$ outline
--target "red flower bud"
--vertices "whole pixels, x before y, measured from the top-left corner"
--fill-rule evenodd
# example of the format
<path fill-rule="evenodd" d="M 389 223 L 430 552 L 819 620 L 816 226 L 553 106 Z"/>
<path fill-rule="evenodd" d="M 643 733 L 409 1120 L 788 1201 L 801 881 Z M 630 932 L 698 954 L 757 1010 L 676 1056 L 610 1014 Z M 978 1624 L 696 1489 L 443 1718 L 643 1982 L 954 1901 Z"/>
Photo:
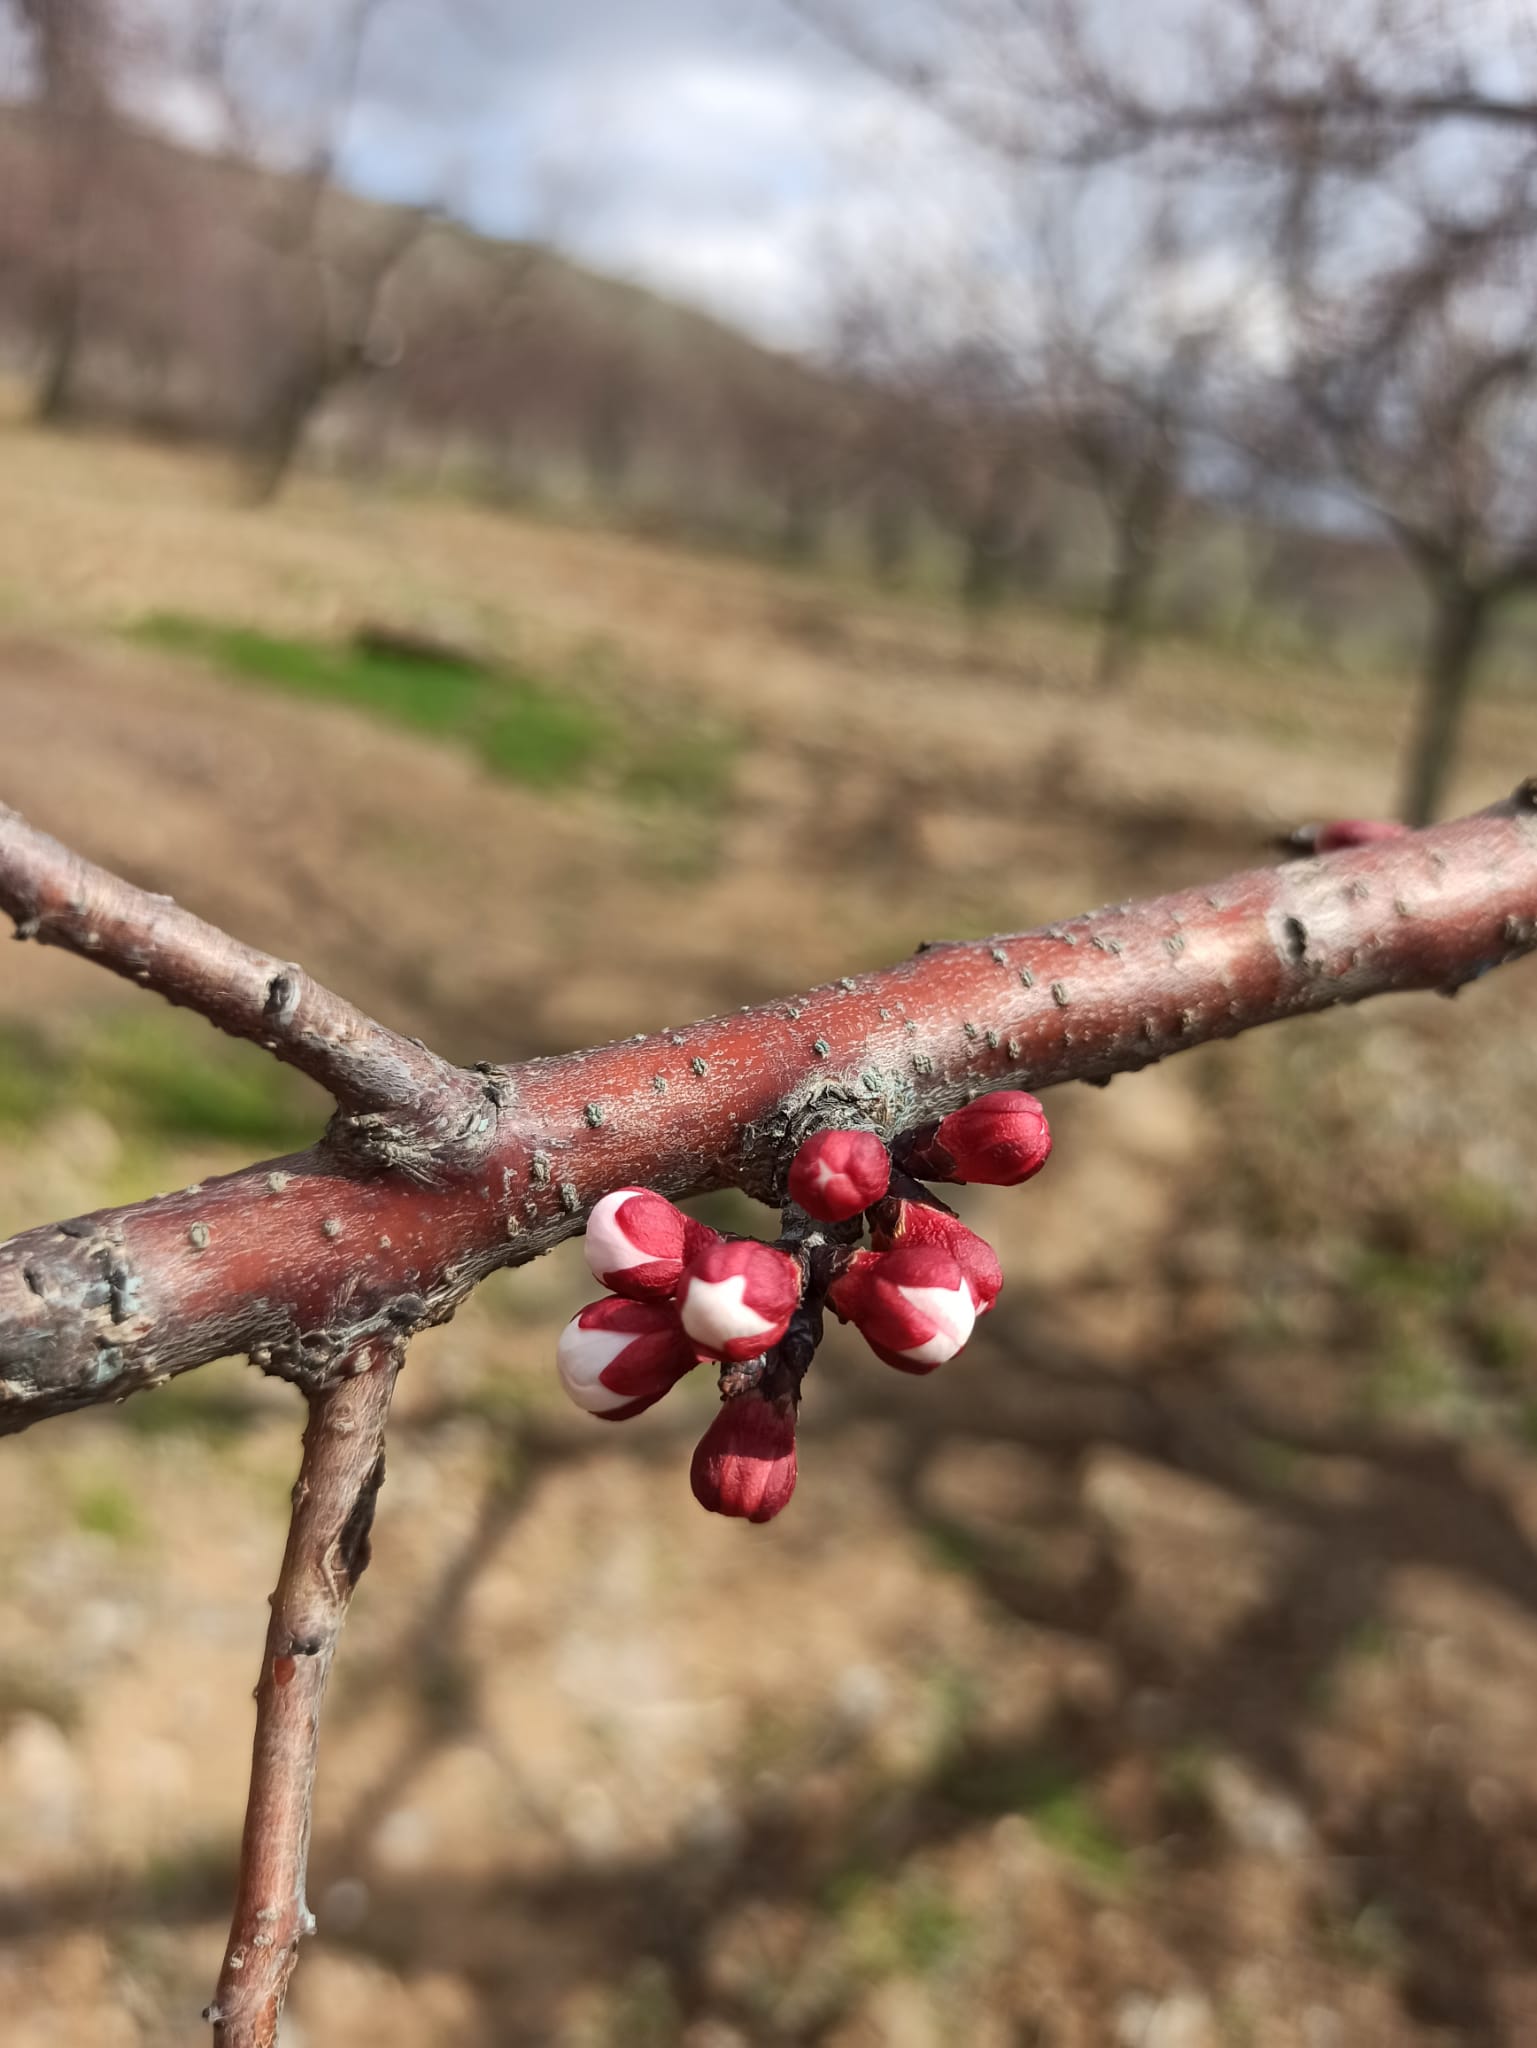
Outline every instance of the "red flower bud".
<path fill-rule="evenodd" d="M 826 1130 L 809 1137 L 798 1149 L 788 1175 L 787 1190 L 791 1199 L 813 1218 L 828 1223 L 842 1222 L 860 1213 L 885 1196 L 892 1166 L 886 1146 L 869 1130 Z"/>
<path fill-rule="evenodd" d="M 886 1204 L 881 1219 L 872 1230 L 872 1242 L 878 1251 L 886 1252 L 918 1246 L 932 1246 L 952 1256 L 967 1281 L 978 1317 L 992 1309 L 1003 1284 L 1002 1268 L 992 1247 L 956 1217 L 920 1202 L 904 1200 Z"/>
<path fill-rule="evenodd" d="M 1405 836 L 1409 828 L 1400 822 L 1389 820 L 1347 819 L 1334 821 L 1307 828 L 1297 838 L 1305 837 L 1309 848 L 1315 854 L 1368 845 Z"/>
<path fill-rule="evenodd" d="M 557 1366 L 563 1387 L 576 1406 L 611 1422 L 626 1419 L 653 1405 L 698 1363 L 699 1355 L 684 1333 L 676 1310 L 671 1303 L 637 1302 L 611 1296 L 585 1306 L 563 1331 L 557 1347 Z"/>
<path fill-rule="evenodd" d="M 710 1511 L 763 1524 L 773 1518 L 788 1504 L 795 1487 L 797 1472 L 794 1409 L 789 1401 L 771 1401 L 756 1392 L 726 1401 L 694 1452 L 689 1479 L 695 1498 Z"/>
<path fill-rule="evenodd" d="M 802 1278 L 799 1264 L 785 1252 L 752 1239 L 709 1245 L 688 1263 L 676 1294 L 683 1327 L 699 1349 L 711 1357 L 734 1364 L 754 1357 L 780 1342 L 800 1297 Z"/>
<path fill-rule="evenodd" d="M 672 1296 L 689 1256 L 716 1240 L 716 1234 L 686 1216 L 656 1192 L 641 1188 L 623 1188 L 606 1196 L 596 1204 L 587 1222 L 584 1251 L 593 1276 L 616 1293 L 638 1300 Z"/>
<path fill-rule="evenodd" d="M 881 1360 L 905 1372 L 926 1373 L 958 1354 L 970 1336 L 976 1315 L 974 1296 L 960 1265 L 951 1255 L 935 1246 L 917 1246 L 892 1252 L 859 1252 L 829 1291 L 829 1302 L 841 1320 L 854 1323 Z"/>
<path fill-rule="evenodd" d="M 979 1098 L 941 1120 L 933 1130 L 916 1136 L 903 1162 L 919 1179 L 1000 1186 L 1020 1185 L 1041 1170 L 1051 1153 L 1051 1137 L 1044 1109 L 1036 1097 L 1021 1091 L 1004 1091 Z"/>

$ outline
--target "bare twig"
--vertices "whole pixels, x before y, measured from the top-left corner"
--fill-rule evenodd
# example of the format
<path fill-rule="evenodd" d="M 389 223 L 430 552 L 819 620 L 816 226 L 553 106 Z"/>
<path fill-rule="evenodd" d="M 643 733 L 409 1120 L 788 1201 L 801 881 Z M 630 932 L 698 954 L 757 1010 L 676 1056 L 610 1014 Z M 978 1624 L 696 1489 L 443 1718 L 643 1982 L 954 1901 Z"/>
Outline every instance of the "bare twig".
<path fill-rule="evenodd" d="M 162 896 L 149 894 L 86 860 L 0 804 L 0 907 L 16 921 L 16 935 L 77 953 L 201 1015 L 232 1036 L 249 1039 L 314 1079 L 344 1107 L 417 1117 L 425 1099 L 446 1090 L 482 1100 L 484 1091 L 424 1047 L 387 1029 L 312 980 L 301 968 L 245 945 Z"/>
<path fill-rule="evenodd" d="M 315 1926 L 305 1895 L 321 1708 L 336 1645 L 357 1582 L 367 1564 L 375 1500 L 384 1475 L 384 1428 L 404 1345 L 389 1339 L 362 1343 L 342 1361 L 346 1376 L 312 1398 L 286 1549 L 274 1596 L 258 1685 L 252 1770 L 232 1927 L 215 2000 L 206 2012 L 219 2048 L 272 2048 L 299 1941 Z"/>

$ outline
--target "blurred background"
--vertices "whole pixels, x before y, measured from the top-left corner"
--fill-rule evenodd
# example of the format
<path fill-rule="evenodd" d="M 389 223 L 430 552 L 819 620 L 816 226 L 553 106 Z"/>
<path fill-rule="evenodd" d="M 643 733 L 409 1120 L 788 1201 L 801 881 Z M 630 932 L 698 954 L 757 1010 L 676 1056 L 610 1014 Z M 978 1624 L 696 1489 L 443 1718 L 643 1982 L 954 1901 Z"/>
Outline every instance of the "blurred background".
<path fill-rule="evenodd" d="M 901 957 L 920 940 L 1009 930 L 1252 864 L 1304 819 L 1441 813 L 1491 800 L 1536 766 L 1537 9 L 1526 0 L 565 0 L 0 0 L 0 795 L 88 853 L 279 953 L 457 1058 L 519 1058 L 663 1026 Z M 833 1335 L 807 1388 L 798 1499 L 769 1529 L 706 1520 L 685 1482 L 707 1383 L 612 1432 L 563 1406 L 552 1369 L 557 1330 L 593 1289 L 576 1246 L 492 1284 L 412 1351 L 375 1541 L 328 1707 L 311 1890 L 323 1937 L 300 1960 L 288 2047 L 1415 2048 L 1537 2039 L 1537 1306 L 1537 1080 L 1527 963 L 1470 990 L 1310 1020 L 1050 1102 L 1059 1149 L 1040 1182 L 970 1203 L 1010 1284 L 964 1360 L 916 1384 Z M 232 1361 L 6 1444 L 0 1500 L 0 1998 L 18 2048 L 198 2043 L 228 1917 L 257 1660 L 301 1423 L 293 1392 Z M 310 1141 L 325 1107 L 303 1082 L 76 962 L 25 948 L 0 975 L 0 1230 L 142 1196 Z"/>

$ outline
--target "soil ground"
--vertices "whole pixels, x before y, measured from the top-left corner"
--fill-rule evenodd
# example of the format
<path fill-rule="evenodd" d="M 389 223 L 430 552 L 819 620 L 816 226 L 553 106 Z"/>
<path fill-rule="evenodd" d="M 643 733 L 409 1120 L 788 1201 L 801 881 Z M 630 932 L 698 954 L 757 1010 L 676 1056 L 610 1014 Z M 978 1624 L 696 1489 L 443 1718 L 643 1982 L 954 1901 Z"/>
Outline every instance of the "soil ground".
<path fill-rule="evenodd" d="M 1008 1290 L 962 1363 L 909 1383 L 835 1336 L 809 1388 L 798 1499 L 763 1531 L 705 1519 L 684 1476 L 711 1390 L 690 1385 L 623 1432 L 599 1430 L 560 1402 L 550 1361 L 560 1323 L 591 1290 L 576 1247 L 494 1284 L 412 1355 L 375 1540 L 328 1713 L 311 1891 L 322 1934 L 300 1961 L 286 2048 L 756 2048 L 1444 2048 L 1537 2040 L 1537 1146 L 1530 963 L 1448 1001 L 1406 998 L 1200 1051 L 1106 1090 L 1056 1093 L 1057 1157 L 1039 1183 L 971 1203 L 1004 1255 Z M 926 939 L 1013 928 L 1254 863 L 1283 824 L 1387 808 L 1410 699 L 1402 679 L 1242 666 L 1204 649 L 1160 646 L 1124 698 L 1090 697 L 1088 634 L 1060 618 L 1013 611 L 979 634 L 936 607 L 436 500 L 362 497 L 311 479 L 269 515 L 237 510 L 220 467 L 195 456 L 7 430 L 0 448 L 0 794 L 84 850 L 282 954 L 458 1057 L 511 1057 L 617 1036 L 874 965 Z M 249 1698 L 300 1426 L 292 1394 L 235 1361 L 4 1445 L 0 1513 L 0 2001 L 14 2048 L 195 2044 L 221 1949 L 250 1730 Z M 77 962 L 15 946 L 0 963 L 0 1229 L 129 1198 L 231 1166 L 321 1114 L 315 1100 Z M 492 773 L 474 750 L 148 645 L 131 630 L 166 613 L 314 641 L 379 621 L 471 640 L 618 736 L 590 772 L 538 788 Z M 1537 763 L 1537 707 L 1502 695 L 1477 706 L 1457 800 L 1487 802 Z"/>

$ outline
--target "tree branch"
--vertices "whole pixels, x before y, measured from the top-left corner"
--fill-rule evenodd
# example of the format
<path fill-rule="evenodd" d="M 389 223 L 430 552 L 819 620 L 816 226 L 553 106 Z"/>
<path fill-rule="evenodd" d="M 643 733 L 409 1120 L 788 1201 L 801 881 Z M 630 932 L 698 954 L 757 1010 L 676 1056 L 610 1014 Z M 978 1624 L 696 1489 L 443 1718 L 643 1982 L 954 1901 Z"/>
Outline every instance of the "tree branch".
<path fill-rule="evenodd" d="M 865 1122 L 889 1139 L 992 1087 L 1102 1079 L 1264 1023 L 1403 988 L 1447 991 L 1537 947 L 1537 780 L 1500 805 L 1455 824 L 990 941 L 922 946 L 914 959 L 783 1002 L 557 1059 L 465 1074 L 378 1025 L 299 973 L 88 864 L 0 807 L 0 899 L 21 935 L 93 957 L 278 1053 L 333 1088 L 342 1109 L 312 1150 L 160 1198 L 26 1232 L 0 1247 L 0 1432 L 126 1394 L 235 1350 L 302 1385 L 311 1409 L 259 1681 L 252 1774 L 231 1938 L 210 2018 L 218 2048 L 272 2048 L 299 1941 L 312 1928 L 305 1883 L 321 1704 L 341 1625 L 367 1553 L 390 1398 L 410 1333 L 447 1315 L 486 1272 L 530 1259 L 576 1229 L 593 1201 L 629 1182 L 681 1197 L 732 1184 L 775 1203 L 799 1138 L 826 1122 Z"/>
<path fill-rule="evenodd" d="M 422 1046 L 387 1029 L 312 980 L 301 968 L 245 945 L 165 898 L 150 894 L 80 857 L 0 803 L 0 908 L 16 922 L 16 937 L 55 945 L 91 960 L 201 1015 L 230 1035 L 249 1039 L 318 1082 L 342 1107 L 419 1119 L 424 1098 L 441 1099 L 446 1092 L 483 1110 L 484 1089 Z"/>
<path fill-rule="evenodd" d="M 1455 988 L 1537 945 L 1537 785 L 1525 784 L 1509 801 L 1453 824 L 1304 864 L 1244 872 L 1212 886 L 1096 912 L 1031 934 L 927 947 L 902 964 L 733 1015 L 558 1058 L 465 1075 L 373 1024 L 308 982 L 300 1014 L 316 1023 L 277 1043 L 314 1051 L 313 1070 L 338 1074 L 358 1108 L 336 1119 L 314 1149 L 156 1199 L 28 1231 L 0 1246 L 0 1435 L 68 1410 L 111 1400 L 234 1352 L 315 1392 L 335 1383 L 353 1348 L 442 1321 L 490 1270 L 525 1262 L 580 1229 L 587 1208 L 613 1187 L 642 1182 L 676 1199 L 732 1185 L 776 1204 L 794 1137 L 820 1121 L 863 1121 L 890 1137 L 991 1088 L 1101 1079 L 1269 1022 L 1396 990 Z M 275 963 L 72 857 L 10 817 L 0 820 L 0 899 L 26 930 L 131 971 L 244 1033 L 265 1005 Z"/>
<path fill-rule="evenodd" d="M 339 1634 L 358 1580 L 369 1562 L 374 1505 L 384 1474 L 384 1427 L 404 1348 L 399 1340 L 368 1341 L 348 1353 L 342 1367 L 347 1376 L 312 1398 L 287 1544 L 275 1592 L 257 1689 L 252 1770 L 232 1926 L 215 1999 L 206 2012 L 217 2048 L 272 2048 L 300 1940 L 315 1927 L 305 1894 L 321 1708 Z"/>

